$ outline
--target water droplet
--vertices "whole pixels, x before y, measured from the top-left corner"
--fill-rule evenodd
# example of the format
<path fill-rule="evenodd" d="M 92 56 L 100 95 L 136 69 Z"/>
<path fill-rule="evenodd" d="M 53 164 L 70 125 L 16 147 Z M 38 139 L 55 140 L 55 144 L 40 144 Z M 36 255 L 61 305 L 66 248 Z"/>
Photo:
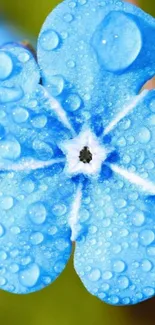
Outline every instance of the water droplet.
<path fill-rule="evenodd" d="M 82 101 L 80 97 L 79 96 L 75 94 L 70 94 L 72 95 L 68 96 L 67 100 L 65 102 L 65 107 L 67 111 L 74 111 L 78 110 L 81 106 L 82 105 Z"/>
<path fill-rule="evenodd" d="M 87 0 L 78 0 L 78 3 L 81 5 L 85 5 L 87 2 Z"/>
<path fill-rule="evenodd" d="M 19 270 L 19 266 L 17 264 L 13 263 L 14 264 L 11 264 L 9 268 L 10 268 L 10 272 L 13 273 L 17 273 Z"/>
<path fill-rule="evenodd" d="M 126 297 L 127 298 L 123 298 L 122 301 L 124 305 L 129 305 L 130 303 L 130 298 Z"/>
<path fill-rule="evenodd" d="M 141 230 L 140 237 L 140 241 L 142 245 L 147 246 L 151 244 L 154 240 L 155 239 L 155 235 L 154 235 L 153 231 L 149 230 L 143 230 L 142 232 Z"/>
<path fill-rule="evenodd" d="M 118 279 L 118 285 L 120 289 L 127 289 L 129 285 L 129 279 L 125 276 L 120 276 Z"/>
<path fill-rule="evenodd" d="M 35 117 L 31 120 L 32 125 L 36 128 L 44 128 L 47 122 L 47 117 L 44 115 L 39 115 Z"/>
<path fill-rule="evenodd" d="M 123 261 L 119 260 L 118 260 L 114 262 L 113 268 L 114 272 L 120 273 L 124 271 L 125 269 L 125 263 Z"/>
<path fill-rule="evenodd" d="M 14 203 L 13 198 L 8 196 L 9 197 L 4 197 L 0 198 L 0 203 L 1 209 L 6 210 L 8 210 L 12 208 Z"/>
<path fill-rule="evenodd" d="M 20 100 L 23 97 L 24 93 L 23 95 L 23 90 L 18 86 L 10 88 L 8 87 L 2 87 L 1 85 L 0 90 L 0 104 L 3 104 L 16 101 Z"/>
<path fill-rule="evenodd" d="M 70 2 L 69 3 L 69 7 L 71 8 L 75 8 L 76 6 L 76 2 L 72 1 Z"/>
<path fill-rule="evenodd" d="M 143 271 L 145 272 L 149 272 L 152 268 L 152 263 L 148 260 L 146 259 L 142 261 L 141 266 Z"/>
<path fill-rule="evenodd" d="M 38 202 L 33 204 L 29 207 L 29 216 L 32 222 L 36 224 L 41 224 L 45 222 L 46 218 L 46 210 L 43 204 Z"/>
<path fill-rule="evenodd" d="M 103 227 L 109 227 L 111 223 L 111 220 L 108 218 L 104 218 L 103 221 L 103 225 L 102 223 Z"/>
<path fill-rule="evenodd" d="M 61 216 L 65 214 L 67 210 L 67 209 L 66 205 L 62 204 L 58 205 L 60 204 L 57 204 L 53 206 L 52 210 L 53 214 L 57 216 Z"/>
<path fill-rule="evenodd" d="M 33 233 L 30 238 L 32 244 L 34 245 L 38 245 L 43 242 L 44 238 L 43 234 L 39 232 L 35 232 L 37 233 Z"/>
<path fill-rule="evenodd" d="M 62 271 L 65 267 L 66 265 L 65 261 L 61 260 L 59 261 L 54 265 L 54 269 L 57 274 L 58 272 L 58 274 L 62 272 Z"/>
<path fill-rule="evenodd" d="M 121 237 L 125 237 L 128 236 L 129 232 L 127 229 L 120 229 L 120 235 Z"/>
<path fill-rule="evenodd" d="M 138 141 L 143 144 L 144 143 L 148 143 L 150 141 L 151 135 L 151 134 L 148 128 L 144 127 L 143 127 L 139 130 L 138 135 Z"/>
<path fill-rule="evenodd" d="M 106 280 L 110 280 L 113 276 L 113 274 L 109 271 L 105 271 L 103 274 L 103 279 Z"/>
<path fill-rule="evenodd" d="M 116 296 L 110 296 L 112 297 L 108 297 L 110 298 L 108 299 L 110 303 L 115 305 L 119 303 L 119 298 Z"/>
<path fill-rule="evenodd" d="M 116 254 L 120 253 L 122 249 L 121 247 L 122 246 L 118 244 L 114 244 L 113 251 L 115 254 Z"/>
<path fill-rule="evenodd" d="M 145 220 L 145 216 L 143 212 L 139 210 L 140 211 L 133 212 L 133 216 L 132 221 L 133 225 L 137 226 L 138 227 L 142 226 L 144 224 Z"/>
<path fill-rule="evenodd" d="M 134 20 L 126 13 L 113 11 L 108 14 L 102 22 L 97 30 L 94 35 L 94 47 L 96 48 L 101 64 L 103 64 L 106 70 L 115 72 L 120 71 L 126 69 L 135 61 L 141 50 L 142 46 L 142 39 L 141 32 L 138 26 Z"/>
<path fill-rule="evenodd" d="M 104 283 L 102 286 L 102 290 L 106 292 L 109 291 L 110 287 L 111 286 L 107 283 Z"/>
<path fill-rule="evenodd" d="M 146 287 L 145 289 L 144 287 L 143 293 L 148 297 L 150 297 L 154 295 L 154 289 L 150 287 Z"/>
<path fill-rule="evenodd" d="M 149 256 L 155 256 L 155 246 L 151 246 L 153 247 L 149 247 L 147 251 L 147 252 Z"/>
<path fill-rule="evenodd" d="M 68 23 L 72 22 L 74 17 L 73 16 L 72 14 L 68 13 L 67 12 L 64 16 L 64 20 Z"/>
<path fill-rule="evenodd" d="M 70 68 L 74 68 L 76 64 L 75 63 L 73 60 L 69 60 L 68 62 L 67 60 L 67 66 Z"/>
<path fill-rule="evenodd" d="M 5 251 L 1 250 L 0 253 L 0 260 L 2 261 L 7 259 L 7 255 Z"/>
<path fill-rule="evenodd" d="M 40 37 L 40 43 L 43 49 L 48 51 L 55 50 L 57 49 L 60 43 L 60 38 L 57 32 L 51 29 L 49 30 L 47 30 L 42 33 Z"/>
<path fill-rule="evenodd" d="M 4 286 L 6 283 L 6 279 L 5 278 L 0 276 L 0 286 Z"/>
<path fill-rule="evenodd" d="M 55 97 L 59 96 L 62 92 L 64 88 L 65 84 L 64 78 L 60 75 L 54 75 L 56 76 L 52 76 L 50 79 L 50 85 L 46 88 L 48 88 L 48 90 L 53 97 Z"/>
<path fill-rule="evenodd" d="M 15 227 L 13 227 L 10 229 L 12 233 L 16 235 L 20 233 L 21 232 L 19 227 L 13 226 Z"/>
<path fill-rule="evenodd" d="M 11 58 L 7 53 L 0 51 L 0 80 L 4 80 L 8 78 L 11 74 L 13 69 L 13 63 Z"/>
<path fill-rule="evenodd" d="M 89 274 L 89 280 L 95 282 L 99 280 L 101 276 L 101 273 L 99 269 L 93 269 Z"/>
<path fill-rule="evenodd" d="M 56 226 L 53 226 L 48 229 L 48 234 L 52 236 L 56 234 L 58 230 Z"/>
<path fill-rule="evenodd" d="M 39 278 L 40 274 L 40 270 L 37 264 L 31 264 L 29 267 L 24 270 L 20 272 L 19 277 L 20 282 L 23 286 L 27 287 L 31 287 L 35 286 L 35 285 L 37 282 Z"/>
<path fill-rule="evenodd" d="M 4 228 L 2 224 L 0 224 L 0 237 L 2 237 L 3 236 L 5 232 Z"/>
<path fill-rule="evenodd" d="M 28 119 L 29 115 L 28 111 L 25 109 L 21 107 L 17 107 L 19 108 L 15 108 L 12 113 L 13 114 L 13 118 L 16 123 L 22 123 L 26 121 Z"/>
<path fill-rule="evenodd" d="M 14 160 L 18 158 L 20 158 L 19 157 L 21 153 L 21 147 L 19 142 L 14 138 L 8 138 L 10 137 L 6 138 L 4 139 L 6 140 L 1 140 L 0 143 L 0 157 L 6 159 Z"/>
<path fill-rule="evenodd" d="M 97 232 L 98 228 L 95 226 L 90 226 L 89 231 L 91 234 L 95 234 Z"/>
<path fill-rule="evenodd" d="M 28 179 L 26 179 L 22 181 L 21 187 L 23 191 L 29 194 L 33 192 L 35 188 L 35 185 L 33 181 Z"/>
<path fill-rule="evenodd" d="M 29 61 L 30 57 L 29 53 L 25 51 L 23 51 L 19 53 L 18 58 L 20 62 L 25 63 Z"/>

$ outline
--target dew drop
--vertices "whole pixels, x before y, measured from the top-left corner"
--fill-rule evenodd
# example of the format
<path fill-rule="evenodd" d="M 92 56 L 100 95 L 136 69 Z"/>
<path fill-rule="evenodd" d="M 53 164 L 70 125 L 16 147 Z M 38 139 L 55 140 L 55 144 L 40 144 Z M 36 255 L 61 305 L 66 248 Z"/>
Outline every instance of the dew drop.
<path fill-rule="evenodd" d="M 101 273 L 99 269 L 94 269 L 89 273 L 89 277 L 88 275 L 90 281 L 95 282 L 99 280 L 101 276 Z"/>
<path fill-rule="evenodd" d="M 120 276 L 118 279 L 118 285 L 120 289 L 127 289 L 129 285 L 129 279 L 125 276 Z"/>
<path fill-rule="evenodd" d="M 45 126 L 47 122 L 47 117 L 44 115 L 39 115 L 35 117 L 31 120 L 31 122 L 34 127 L 39 129 L 40 127 L 40 129 L 45 127 Z"/>
<path fill-rule="evenodd" d="M 103 274 L 103 279 L 106 280 L 110 280 L 113 276 L 112 272 L 108 271 L 105 271 Z"/>
<path fill-rule="evenodd" d="M 152 268 L 152 263 L 148 260 L 146 259 L 142 261 L 141 266 L 143 271 L 145 272 L 149 272 Z"/>
<path fill-rule="evenodd" d="M 66 13 L 64 16 L 64 18 L 65 22 L 69 23 L 73 21 L 74 18 L 72 14 Z"/>
<path fill-rule="evenodd" d="M 65 267 L 65 261 L 61 260 L 59 261 L 56 263 L 55 262 L 54 268 L 55 272 L 59 274 L 59 273 L 63 272 L 62 271 Z"/>
<path fill-rule="evenodd" d="M 67 66 L 70 68 L 74 68 L 76 64 L 75 63 L 73 60 L 69 60 L 68 62 L 67 60 Z"/>
<path fill-rule="evenodd" d="M 33 192 L 35 188 L 35 185 L 33 181 L 28 179 L 27 179 L 23 180 L 23 181 L 21 185 L 22 190 L 27 193 L 29 194 Z"/>
<path fill-rule="evenodd" d="M 155 239 L 155 235 L 154 235 L 153 231 L 149 230 L 144 230 L 140 232 L 140 241 L 142 245 L 147 246 L 151 244 L 154 240 Z"/>
<path fill-rule="evenodd" d="M 11 231 L 14 235 L 18 235 L 21 231 L 19 227 L 15 226 L 10 229 Z"/>
<path fill-rule="evenodd" d="M 50 79 L 50 86 L 46 87 L 48 88 L 48 90 L 53 97 L 56 97 L 60 95 L 63 91 L 65 84 L 64 78 L 60 75 L 54 75 L 56 76 L 52 76 Z"/>
<path fill-rule="evenodd" d="M 143 143 L 147 143 L 149 142 L 151 138 L 151 134 L 148 128 L 144 127 L 143 127 L 139 130 L 138 137 L 138 141 L 143 144 Z"/>
<path fill-rule="evenodd" d="M 145 221 L 145 216 L 143 212 L 139 210 L 140 211 L 133 212 L 132 222 L 134 226 L 135 226 L 139 227 L 143 225 Z"/>
<path fill-rule="evenodd" d="M 8 138 L 10 137 L 6 138 L 4 139 L 6 140 L 1 140 L 0 143 L 0 157 L 6 159 L 13 160 L 18 159 L 21 153 L 21 147 L 19 142 L 14 138 Z"/>
<path fill-rule="evenodd" d="M 53 206 L 52 211 L 55 216 L 61 216 L 65 214 L 67 210 L 67 209 L 66 205 L 62 204 L 58 205 L 60 204 L 57 204 Z"/>
<path fill-rule="evenodd" d="M 16 123 L 22 123 L 26 121 L 28 119 L 29 115 L 28 111 L 25 109 L 21 107 L 17 107 L 19 108 L 15 108 L 12 113 L 13 114 L 13 118 Z"/>
<path fill-rule="evenodd" d="M 81 5 L 85 5 L 87 2 L 87 0 L 78 0 L 78 3 Z"/>
<path fill-rule="evenodd" d="M 28 53 L 24 51 L 22 51 L 18 56 L 19 61 L 23 63 L 25 63 L 29 61 L 30 57 L 29 53 Z"/>
<path fill-rule="evenodd" d="M 0 199 L 0 203 L 1 209 L 6 210 L 8 210 L 12 208 L 14 203 L 13 198 L 9 196 L 7 197 L 3 197 Z"/>
<path fill-rule="evenodd" d="M 108 297 L 110 298 L 108 299 L 110 303 L 115 305 L 119 303 L 119 298 L 116 296 L 110 296 L 112 297 Z"/>
<path fill-rule="evenodd" d="M 81 106 L 82 105 L 82 101 L 80 97 L 76 94 L 70 94 L 72 95 L 68 96 L 67 100 L 65 102 L 65 107 L 67 111 L 74 111 L 78 110 Z"/>
<path fill-rule="evenodd" d="M 48 51 L 55 50 L 57 49 L 60 43 L 60 38 L 57 32 L 51 29 L 49 30 L 47 30 L 41 34 L 40 39 L 40 43 L 43 49 Z"/>
<path fill-rule="evenodd" d="M 37 233 L 33 233 L 30 238 L 30 240 L 33 245 L 38 245 L 43 242 L 44 238 L 43 234 L 39 232 L 35 232 Z"/>
<path fill-rule="evenodd" d="M 6 279 L 5 278 L 0 276 L 0 286 L 4 286 L 6 283 Z"/>
<path fill-rule="evenodd" d="M 36 203 L 32 204 L 29 208 L 29 217 L 33 223 L 37 224 L 41 224 L 45 222 L 46 218 L 46 214 L 47 214 L 46 210 L 43 204 L 38 202 L 39 203 Z"/>
<path fill-rule="evenodd" d="M 11 264 L 9 268 L 10 268 L 10 272 L 13 273 L 17 273 L 19 271 L 19 267 L 18 264 L 12 263 L 14 264 Z"/>
<path fill-rule="evenodd" d="M 39 278 L 40 274 L 40 270 L 37 264 L 30 264 L 32 265 L 28 265 L 30 266 L 24 270 L 20 272 L 19 277 L 20 282 L 23 286 L 28 287 L 33 287 L 37 282 Z"/>
<path fill-rule="evenodd" d="M 150 297 L 154 295 L 154 289 L 150 287 L 145 287 L 147 288 L 144 288 L 143 293 L 146 295 L 144 296 Z"/>
<path fill-rule="evenodd" d="M 134 19 L 130 18 L 130 15 L 119 11 L 113 11 L 107 15 L 98 28 L 94 35 L 94 46 L 100 59 L 101 64 L 103 64 L 106 70 L 116 72 L 126 69 L 135 61 L 141 50 L 142 46 L 142 38 L 140 30 Z"/>
<path fill-rule="evenodd" d="M 125 269 L 125 263 L 123 261 L 119 260 L 118 260 L 114 262 L 113 268 L 114 272 L 119 273 L 123 272 Z"/>
<path fill-rule="evenodd" d="M 1 85 L 0 90 L 0 104 L 3 104 L 16 101 L 20 100 L 23 96 L 24 95 L 23 92 L 22 88 L 18 86 L 10 88 L 8 87 L 2 87 Z"/>
<path fill-rule="evenodd" d="M 11 58 L 7 53 L 0 51 L 0 80 L 4 80 L 8 78 L 11 74 L 13 69 L 13 63 Z"/>

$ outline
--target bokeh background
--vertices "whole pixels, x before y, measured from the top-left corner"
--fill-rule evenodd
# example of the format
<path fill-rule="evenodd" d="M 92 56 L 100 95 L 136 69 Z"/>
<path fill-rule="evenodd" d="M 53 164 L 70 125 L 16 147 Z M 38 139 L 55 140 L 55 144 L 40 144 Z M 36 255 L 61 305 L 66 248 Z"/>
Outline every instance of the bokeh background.
<path fill-rule="evenodd" d="M 72 258 L 67 267 L 60 277 L 49 287 L 40 292 L 25 296 L 15 295 L 0 291 L 0 325 L 155 325 L 155 298 L 135 306 L 121 307 L 113 307 L 103 303 L 88 293 L 78 278 L 73 268 Z M 37 37 L 42 24 L 49 13 L 60 0 L 0 0 L 0 14 L 2 14 L 26 35 L 30 35 L 32 39 Z M 155 1 L 149 0 L 139 0 L 138 4 L 146 11 L 155 16 Z"/>

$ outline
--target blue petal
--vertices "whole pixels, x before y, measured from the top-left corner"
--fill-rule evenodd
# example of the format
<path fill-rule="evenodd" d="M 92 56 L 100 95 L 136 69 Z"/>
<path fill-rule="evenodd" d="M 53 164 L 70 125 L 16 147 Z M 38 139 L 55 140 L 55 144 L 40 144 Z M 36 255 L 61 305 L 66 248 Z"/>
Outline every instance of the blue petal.
<path fill-rule="evenodd" d="M 93 182 L 83 189 L 83 197 L 79 215 L 80 225 L 83 229 L 83 237 L 81 236 L 77 239 L 75 253 L 75 268 L 88 291 L 102 300 L 110 304 L 119 305 L 134 304 L 149 298 L 155 294 L 155 222 L 154 217 L 155 201 L 154 196 L 148 196 L 143 194 L 141 190 L 128 182 L 118 175 L 114 175 L 113 177 L 100 183 Z"/>
<path fill-rule="evenodd" d="M 96 124 L 96 118 L 101 119 L 103 114 L 110 117 L 122 107 L 124 101 L 132 95 L 137 93 L 145 82 L 155 74 L 155 65 L 154 61 L 155 49 L 154 41 L 155 23 L 153 19 L 138 8 L 124 2 L 111 0 L 105 1 L 87 0 L 89 1 L 74 1 L 74 4 L 68 0 L 60 4 L 49 16 L 45 22 L 41 31 L 38 42 L 38 59 L 42 72 L 43 82 L 48 88 L 52 95 L 57 97 L 70 117 L 77 129 L 80 129 L 81 124 L 85 123 L 92 117 L 92 124 Z M 101 133 L 97 126 L 96 134 Z"/>
<path fill-rule="evenodd" d="M 64 161 L 63 155 L 57 146 L 58 141 L 71 138 L 71 132 L 58 119 L 45 89 L 38 85 L 39 79 L 39 70 L 31 54 L 22 47 L 16 46 L 3 48 L 0 52 L 3 62 L 0 72 L 1 81 L 0 86 L 0 207 L 0 287 L 5 290 L 16 293 L 29 293 L 40 289 L 51 283 L 63 270 L 70 256 L 71 251 L 70 230 L 67 220 L 75 190 L 75 184 L 63 175 Z M 8 63 L 5 70 L 4 63 Z"/>

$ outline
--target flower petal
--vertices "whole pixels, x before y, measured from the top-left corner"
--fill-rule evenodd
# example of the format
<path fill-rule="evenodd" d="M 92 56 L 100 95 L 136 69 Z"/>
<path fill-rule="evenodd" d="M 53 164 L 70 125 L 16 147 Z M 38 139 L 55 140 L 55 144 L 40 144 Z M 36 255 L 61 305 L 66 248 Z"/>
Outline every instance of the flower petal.
<path fill-rule="evenodd" d="M 86 287 L 90 292 L 109 304 L 120 305 L 134 304 L 149 298 L 155 294 L 155 274 L 154 270 L 155 266 L 155 222 L 154 217 L 155 201 L 154 196 L 147 196 L 145 192 L 141 191 L 141 187 L 135 186 L 118 174 L 114 174 L 110 178 L 105 180 L 100 183 L 94 181 L 86 187 L 83 191 L 82 203 L 76 227 L 79 225 L 83 230 L 76 243 L 75 258 L 75 269 Z"/>
<path fill-rule="evenodd" d="M 49 92 L 59 100 L 76 127 L 80 129 L 82 124 L 87 122 L 90 118 L 95 116 L 93 123 L 96 118 L 101 119 L 104 113 L 110 117 L 120 109 L 125 101 L 137 93 L 145 82 L 154 75 L 155 71 L 154 56 L 155 52 L 154 39 L 155 22 L 151 17 L 132 5 L 121 1 L 108 0 L 103 2 L 94 0 L 71 2 L 68 0 L 60 4 L 49 16 L 45 22 L 41 31 L 38 42 L 38 60 L 41 68 L 43 79 L 43 84 L 47 86 Z"/>

